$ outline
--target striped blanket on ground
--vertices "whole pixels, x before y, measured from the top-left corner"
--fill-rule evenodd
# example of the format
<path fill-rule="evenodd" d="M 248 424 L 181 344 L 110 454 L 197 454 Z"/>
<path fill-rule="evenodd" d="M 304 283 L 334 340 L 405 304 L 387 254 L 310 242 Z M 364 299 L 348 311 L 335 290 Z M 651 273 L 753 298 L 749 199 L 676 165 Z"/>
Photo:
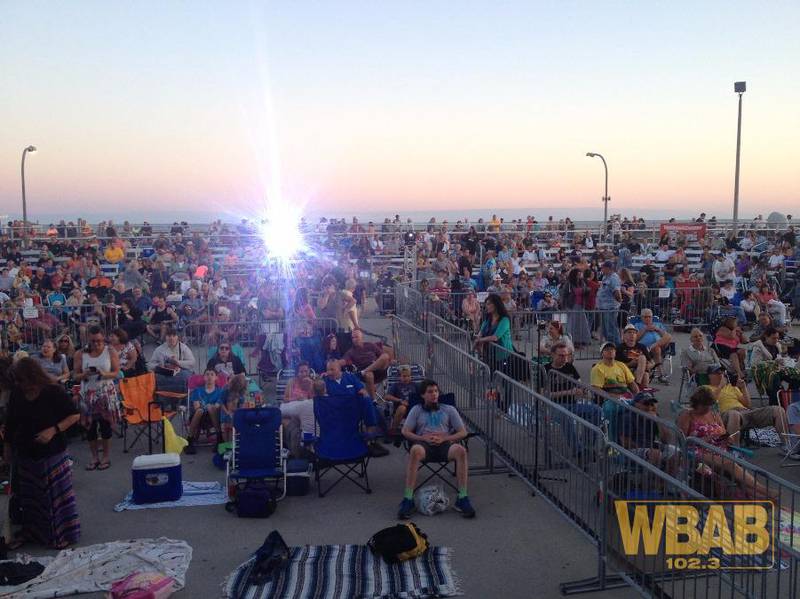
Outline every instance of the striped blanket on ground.
<path fill-rule="evenodd" d="M 431 597 L 451 597 L 461 594 L 457 578 L 451 568 L 452 549 L 444 547 L 432 547 L 421 557 L 396 564 L 388 564 L 364 545 L 328 545 L 296 547 L 292 548 L 288 564 L 273 580 L 263 585 L 247 585 L 247 579 L 254 560 L 249 560 L 238 567 L 223 583 L 223 596 L 229 599 L 420 599 Z"/>

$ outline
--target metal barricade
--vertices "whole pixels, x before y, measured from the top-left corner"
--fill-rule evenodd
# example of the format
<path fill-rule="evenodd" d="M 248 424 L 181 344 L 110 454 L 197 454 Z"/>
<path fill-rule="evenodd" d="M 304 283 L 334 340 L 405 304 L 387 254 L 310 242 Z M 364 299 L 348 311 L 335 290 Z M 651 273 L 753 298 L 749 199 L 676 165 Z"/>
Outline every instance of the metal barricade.
<path fill-rule="evenodd" d="M 425 369 L 426 373 L 430 370 L 430 349 L 429 336 L 424 330 L 401 318 L 393 315 L 392 322 L 393 346 L 396 359 L 399 363 L 419 364 Z"/>
<path fill-rule="evenodd" d="M 489 368 L 492 373 L 498 371 L 508 376 L 514 380 L 536 388 L 537 383 L 533 377 L 538 372 L 533 368 L 534 364 L 524 354 L 511 350 L 505 348 L 495 343 L 487 343 L 481 349 L 480 357 Z"/>
<path fill-rule="evenodd" d="M 578 416 L 566 406 L 555 403 L 502 373 L 496 372 L 492 380 L 497 394 L 493 406 L 494 410 L 492 443 L 497 457 L 558 510 L 594 543 L 598 543 L 601 531 L 601 512 L 598 508 L 597 498 L 602 486 L 602 465 L 605 454 L 605 437 L 600 427 Z"/>
<path fill-rule="evenodd" d="M 792 557 L 795 577 L 800 576 L 799 566 L 800 552 L 800 487 L 745 459 L 736 450 L 728 451 L 711 445 L 695 437 L 688 437 L 687 442 L 687 451 L 694 457 L 697 467 L 692 479 L 700 492 L 710 499 L 728 500 L 741 498 L 764 499 L 774 502 L 776 511 L 781 514 L 782 533 L 779 537 L 780 547 L 784 557 Z M 702 482 L 696 476 L 698 472 L 704 472 L 706 476 Z M 702 468 L 699 464 L 703 464 L 709 468 Z"/>
<path fill-rule="evenodd" d="M 701 326 L 709 324 L 715 305 L 713 289 L 709 287 L 683 286 L 679 285 L 675 288 L 645 288 L 637 289 L 634 299 L 634 306 L 638 314 L 644 309 L 651 309 L 654 315 L 660 319 L 665 325 L 676 327 L 684 327 Z"/>
<path fill-rule="evenodd" d="M 430 340 L 431 360 L 428 375 L 439 383 L 441 389 L 446 392 L 454 392 L 456 399 L 456 406 L 471 430 L 477 433 L 483 439 L 486 446 L 486 467 L 491 465 L 491 412 L 489 392 L 490 393 L 491 373 L 487 365 L 468 353 L 436 335 L 431 335 Z"/>
<path fill-rule="evenodd" d="M 62 305 L 52 307 L 39 305 L 7 308 L 2 310 L 3 342 L 3 348 L 9 351 L 24 349 L 28 351 L 39 349 L 45 339 L 55 339 L 62 335 L 69 335 L 76 345 L 86 345 L 89 327 L 98 326 L 106 337 L 119 325 L 118 308 L 115 304 L 98 304 Z"/>
<path fill-rule="evenodd" d="M 621 341 L 621 333 L 628 319 L 628 312 L 623 310 L 556 310 L 552 311 L 531 311 L 526 313 L 528 320 L 518 334 L 525 340 L 524 345 L 531 356 L 547 356 L 548 353 L 544 346 L 548 345 L 548 326 L 551 321 L 559 322 L 563 333 L 569 336 L 575 349 L 573 359 L 578 360 L 596 360 L 600 358 L 600 350 L 602 343 L 598 340 L 602 337 L 604 320 L 611 322 L 618 338 L 612 341 L 616 343 Z"/>
<path fill-rule="evenodd" d="M 410 323 L 421 328 L 425 328 L 426 315 L 424 299 L 421 293 L 414 287 L 410 284 L 399 284 L 395 286 L 395 299 L 396 315 Z"/>
<path fill-rule="evenodd" d="M 447 320 L 434 314 L 429 314 L 427 322 L 428 324 L 428 332 L 437 335 L 462 350 L 469 353 L 472 345 L 472 336 L 470 332 Z"/>

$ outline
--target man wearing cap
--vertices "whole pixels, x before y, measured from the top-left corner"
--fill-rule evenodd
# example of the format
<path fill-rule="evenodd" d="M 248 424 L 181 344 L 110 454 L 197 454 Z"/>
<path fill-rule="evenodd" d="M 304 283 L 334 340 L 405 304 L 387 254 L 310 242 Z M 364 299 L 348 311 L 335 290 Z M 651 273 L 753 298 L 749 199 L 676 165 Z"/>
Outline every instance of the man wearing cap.
<path fill-rule="evenodd" d="M 601 317 L 602 327 L 602 331 L 605 341 L 612 343 L 615 346 L 621 342 L 620 337 L 618 323 L 618 315 L 617 311 L 620 306 L 622 298 L 621 291 L 621 281 L 614 269 L 613 262 L 607 261 L 602 264 L 602 271 L 603 277 L 601 282 L 601 286 L 597 293 L 596 302 L 597 308 L 602 311 Z"/>
<path fill-rule="evenodd" d="M 654 368 L 661 370 L 661 365 L 663 361 L 662 349 L 668 347 L 672 341 L 672 337 L 666 331 L 661 323 L 655 323 L 652 310 L 646 308 L 641 311 L 641 321 L 636 324 L 637 334 L 637 341 L 646 347 L 651 354 L 654 362 Z M 666 384 L 667 381 L 661 372 L 658 377 L 659 381 Z"/>
<path fill-rule="evenodd" d="M 602 360 L 592 367 L 590 375 L 590 382 L 592 386 L 606 393 L 613 395 L 621 395 L 627 392 L 638 393 L 640 389 L 631 370 L 623 363 L 615 360 L 616 352 L 616 346 L 610 342 L 605 342 L 602 347 L 601 352 Z"/>
<path fill-rule="evenodd" d="M 654 465 L 661 467 L 668 471 L 674 471 L 674 459 L 678 454 L 678 448 L 674 445 L 667 443 L 670 438 L 668 430 L 659 421 L 641 414 L 647 414 L 657 418 L 657 399 L 650 391 L 644 391 L 636 394 L 633 399 L 633 410 L 625 410 L 619 423 L 619 430 L 620 444 L 632 453 Z"/>
<path fill-rule="evenodd" d="M 722 366 L 718 365 L 708 366 L 709 383 L 706 387 L 710 390 L 717 404 L 731 444 L 736 445 L 741 443 L 740 434 L 741 428 L 761 428 L 771 426 L 775 428 L 784 443 L 783 452 L 791 453 L 790 443 L 785 435 L 788 431 L 788 423 L 786 414 L 781 406 L 766 406 L 759 408 L 753 408 L 746 383 L 740 376 L 735 385 L 731 384 Z"/>
<path fill-rule="evenodd" d="M 636 383 L 641 387 L 647 387 L 650 382 L 649 370 L 653 368 L 653 363 L 648 349 L 642 344 L 637 341 L 638 332 L 636 326 L 629 323 L 624 327 L 622 343 L 617 346 L 616 351 L 616 360 L 627 365 L 632 372 L 634 372 Z"/>

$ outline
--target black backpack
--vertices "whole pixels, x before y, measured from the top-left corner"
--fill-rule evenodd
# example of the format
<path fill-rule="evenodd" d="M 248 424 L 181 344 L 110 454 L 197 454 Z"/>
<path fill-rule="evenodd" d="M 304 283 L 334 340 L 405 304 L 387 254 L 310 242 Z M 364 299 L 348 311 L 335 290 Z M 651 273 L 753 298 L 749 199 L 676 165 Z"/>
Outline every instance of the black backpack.
<path fill-rule="evenodd" d="M 277 502 L 268 483 L 262 480 L 251 480 L 237 485 L 237 490 L 235 500 L 226 504 L 226 510 L 230 512 L 235 512 L 238 517 L 247 518 L 267 518 L 275 512 L 277 506 Z"/>
<path fill-rule="evenodd" d="M 367 543 L 372 552 L 380 556 L 388 563 L 395 563 L 414 558 L 425 553 L 429 547 L 427 536 L 413 523 L 405 523 L 383 529 L 375 534 Z"/>

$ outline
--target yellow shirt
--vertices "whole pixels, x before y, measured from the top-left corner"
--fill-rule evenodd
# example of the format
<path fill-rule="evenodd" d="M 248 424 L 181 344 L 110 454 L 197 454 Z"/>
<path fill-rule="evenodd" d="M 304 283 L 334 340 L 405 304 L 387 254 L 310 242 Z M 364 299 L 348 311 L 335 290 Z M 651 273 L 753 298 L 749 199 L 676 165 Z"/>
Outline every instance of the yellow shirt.
<path fill-rule="evenodd" d="M 116 263 L 120 261 L 124 258 L 125 254 L 124 250 L 119 247 L 109 247 L 104 251 L 104 256 L 107 262 L 112 263 Z"/>
<path fill-rule="evenodd" d="M 611 366 L 608 366 L 601 361 L 591 368 L 590 385 L 614 392 L 622 392 L 628 389 L 628 385 L 636 379 L 633 374 L 626 364 L 615 360 Z"/>
<path fill-rule="evenodd" d="M 720 391 L 716 400 L 721 414 L 730 410 L 747 408 L 742 402 L 743 394 L 741 390 L 735 386 L 727 383 Z M 709 386 L 706 386 L 709 390 L 713 392 L 713 387 Z"/>

